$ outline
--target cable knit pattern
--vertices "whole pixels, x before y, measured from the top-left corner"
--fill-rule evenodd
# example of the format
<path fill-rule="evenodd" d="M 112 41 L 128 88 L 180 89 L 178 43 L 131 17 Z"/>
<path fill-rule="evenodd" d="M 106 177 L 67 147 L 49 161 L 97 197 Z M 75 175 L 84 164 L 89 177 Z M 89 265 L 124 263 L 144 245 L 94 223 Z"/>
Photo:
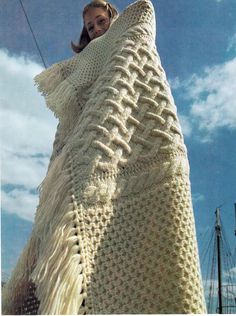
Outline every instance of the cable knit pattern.
<path fill-rule="evenodd" d="M 40 199 L 36 214 L 32 235 L 4 292 L 4 314 L 93 314 L 204 313 L 205 309 L 201 279 L 189 179 L 189 167 L 186 150 L 173 98 L 155 46 L 155 17 L 152 3 L 147 0 L 140 0 L 129 6 L 104 35 L 91 42 L 82 52 L 71 59 L 54 65 L 40 74 L 35 79 L 40 91 L 44 94 L 48 107 L 60 118 L 47 175 L 40 187 Z"/>

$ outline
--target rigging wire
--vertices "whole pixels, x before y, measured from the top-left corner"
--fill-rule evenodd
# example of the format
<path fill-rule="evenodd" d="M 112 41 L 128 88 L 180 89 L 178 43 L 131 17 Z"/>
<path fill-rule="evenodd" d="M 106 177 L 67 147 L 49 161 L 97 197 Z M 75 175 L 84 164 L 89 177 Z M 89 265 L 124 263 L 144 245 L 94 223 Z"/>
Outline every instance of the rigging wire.
<path fill-rule="evenodd" d="M 228 252 L 226 240 L 224 234 L 222 235 L 224 243 L 222 248 L 224 264 L 225 276 L 224 288 L 223 289 L 222 294 L 224 298 L 226 308 L 225 312 L 228 313 L 232 311 L 235 311 L 235 303 L 236 293 L 235 280 L 235 276 L 232 269 L 233 268 L 232 261 L 232 256 L 230 252 Z"/>
<path fill-rule="evenodd" d="M 211 253 L 213 253 L 213 248 L 212 244 L 214 239 L 214 226 L 213 229 L 211 231 L 210 237 L 207 245 L 204 249 L 204 251 L 201 256 L 202 260 L 201 261 L 202 267 L 206 266 L 207 268 L 204 284 L 204 288 L 207 288 L 207 283 L 209 279 L 210 281 L 210 267 Z M 208 261 L 206 265 L 205 264 L 205 259 L 206 259 L 208 258 Z M 204 252 L 204 256 L 203 254 Z M 208 256 L 207 255 L 208 253 Z"/>
<path fill-rule="evenodd" d="M 214 227 L 212 227 L 210 234 L 210 236 L 207 242 L 205 243 L 203 239 L 203 245 L 204 243 L 208 245 L 204 248 L 203 249 L 200 255 L 200 258 L 202 258 L 202 265 L 204 264 L 206 257 L 209 252 L 210 247 L 213 239 L 214 237 Z M 207 231 L 208 233 L 208 230 Z"/>
<path fill-rule="evenodd" d="M 234 203 L 235 213 L 235 237 L 236 235 L 236 203 Z"/>
<path fill-rule="evenodd" d="M 215 252 L 216 246 L 216 235 L 214 239 L 214 243 L 213 250 L 214 248 L 212 259 L 211 271 L 210 280 L 210 285 L 208 299 L 208 307 L 207 305 L 208 312 L 211 312 L 213 307 L 213 303 L 215 291 L 215 278 L 216 268 L 215 270 L 216 264 L 216 250 Z"/>
<path fill-rule="evenodd" d="M 41 51 L 35 35 L 32 28 L 28 17 L 22 2 L 23 1 L 19 0 L 22 10 L 24 14 L 29 27 L 34 40 L 36 46 L 39 54 L 43 63 L 43 64 L 46 70 L 46 67 L 47 69 L 46 63 L 44 59 L 43 55 Z"/>
<path fill-rule="evenodd" d="M 234 232 L 236 238 L 236 203 L 234 203 L 235 215 L 235 231 Z M 234 249 L 233 261 L 236 266 L 236 245 Z"/>
<path fill-rule="evenodd" d="M 217 239 L 216 230 L 216 223 L 211 227 L 206 229 L 205 233 L 202 234 L 202 241 L 204 246 L 200 254 L 202 270 L 204 271 L 205 277 L 203 280 L 204 287 L 208 313 L 219 313 L 219 306 L 218 308 L 219 300 L 218 292 L 217 275 L 218 270 L 217 261 L 217 247 L 216 243 Z M 222 271 L 222 292 L 223 306 L 224 312 L 231 313 L 235 313 L 236 307 L 236 274 L 234 270 L 235 264 L 235 253 L 233 257 L 232 251 L 226 232 L 225 227 L 222 221 L 220 216 L 221 229 L 220 240 L 221 255 Z"/>
<path fill-rule="evenodd" d="M 227 259 L 227 266 L 226 271 L 228 271 L 228 276 L 231 283 L 233 284 L 233 280 L 235 276 L 234 277 L 233 269 L 235 266 L 234 261 L 231 250 L 227 237 L 225 229 L 223 225 L 222 226 L 222 237 L 224 244 L 223 250 L 225 251 L 225 256 Z"/>

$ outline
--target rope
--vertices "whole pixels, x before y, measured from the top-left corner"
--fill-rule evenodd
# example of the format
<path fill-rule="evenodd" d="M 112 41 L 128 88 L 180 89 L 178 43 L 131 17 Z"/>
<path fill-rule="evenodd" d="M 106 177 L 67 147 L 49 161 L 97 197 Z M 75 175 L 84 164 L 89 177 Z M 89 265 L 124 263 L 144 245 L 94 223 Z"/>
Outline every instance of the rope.
<path fill-rule="evenodd" d="M 47 67 L 41 51 L 36 38 L 32 28 L 26 12 L 24 8 L 23 4 L 21 0 L 19 0 L 21 6 L 26 19 L 31 32 L 36 46 L 40 56 L 42 60 L 43 64 L 46 70 Z"/>

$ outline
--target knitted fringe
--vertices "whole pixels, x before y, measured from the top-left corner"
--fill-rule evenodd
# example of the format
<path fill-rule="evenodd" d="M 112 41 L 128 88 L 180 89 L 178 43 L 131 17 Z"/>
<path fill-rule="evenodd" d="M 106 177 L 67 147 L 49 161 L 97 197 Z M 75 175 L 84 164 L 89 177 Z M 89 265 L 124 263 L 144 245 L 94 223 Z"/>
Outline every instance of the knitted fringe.
<path fill-rule="evenodd" d="M 62 65 L 58 64 L 54 64 L 49 68 L 45 70 L 39 74 L 34 78 L 35 82 L 38 86 L 39 91 L 44 95 L 48 95 L 49 94 L 63 81 L 62 72 Z"/>
<path fill-rule="evenodd" d="M 31 238 L 20 259 L 16 267 L 13 275 L 4 292 L 4 304 L 3 311 L 7 314 L 15 314 L 17 309 L 21 307 L 22 303 L 27 296 L 27 288 L 32 281 L 36 287 L 36 297 L 40 302 L 38 314 L 55 314 L 67 314 L 76 315 L 81 312 L 80 308 L 82 303 L 86 296 L 84 292 L 83 262 L 84 258 L 82 238 L 80 234 L 78 218 L 79 210 L 72 192 L 72 182 L 70 172 L 70 160 L 66 152 L 56 158 L 40 188 L 40 199 L 41 203 L 38 207 L 35 219 L 35 224 Z M 53 183 L 54 191 L 50 190 Z M 21 289 L 20 293 L 16 289 Z"/>
<path fill-rule="evenodd" d="M 82 244 L 81 237 L 75 235 L 76 229 L 73 225 L 73 212 L 69 212 L 61 221 L 59 227 L 48 240 L 47 244 L 48 246 L 40 257 L 32 275 L 32 279 L 36 286 L 36 295 L 40 302 L 39 313 L 42 314 L 68 314 L 77 315 L 81 305 L 85 296 L 82 292 L 83 276 L 83 261 L 81 252 Z"/>
<path fill-rule="evenodd" d="M 62 113 L 64 112 L 65 106 L 69 108 L 76 103 L 77 99 L 78 92 L 74 86 L 70 83 L 68 79 L 64 79 L 61 73 L 62 66 L 56 64 L 51 67 L 35 77 L 34 79 L 39 91 L 45 98 L 46 103 L 49 109 L 53 111 L 55 116 L 58 118 L 62 117 Z"/>
<path fill-rule="evenodd" d="M 70 159 L 67 152 L 63 152 L 58 156 L 56 157 L 48 172 L 46 177 L 39 187 L 40 193 L 40 203 L 37 209 L 35 217 L 35 228 L 36 232 L 40 237 L 42 242 L 46 235 L 50 235 L 52 228 L 55 224 L 61 217 L 65 215 L 65 210 L 67 210 L 68 205 L 72 202 L 71 197 L 67 192 L 70 192 L 73 185 L 70 173 Z M 54 190 L 50 190 L 53 186 Z"/>
<path fill-rule="evenodd" d="M 33 235 L 22 253 L 20 258 L 12 274 L 11 278 L 8 282 L 4 287 L 2 291 L 2 302 L 3 300 L 2 309 L 2 313 L 6 315 L 12 315 L 16 314 L 21 305 L 25 298 L 28 289 L 30 284 L 30 275 L 37 259 L 37 255 L 38 243 L 37 239 Z"/>
<path fill-rule="evenodd" d="M 40 302 L 39 311 L 40 314 L 77 314 L 85 297 L 83 290 L 83 258 L 82 249 L 83 247 L 80 233 L 77 228 L 78 224 L 78 220 L 77 215 L 79 210 L 72 194 L 72 189 L 73 185 L 70 173 L 70 159 L 66 152 L 56 158 L 54 162 L 41 186 L 41 197 L 42 205 L 39 206 L 36 216 L 37 235 L 40 236 L 41 245 L 48 247 L 40 249 L 40 256 L 31 277 L 36 286 L 36 295 Z M 53 192 L 49 189 L 53 186 L 54 188 Z M 67 195 L 69 191 L 72 195 Z M 62 175 L 62 170 L 65 170 Z"/>

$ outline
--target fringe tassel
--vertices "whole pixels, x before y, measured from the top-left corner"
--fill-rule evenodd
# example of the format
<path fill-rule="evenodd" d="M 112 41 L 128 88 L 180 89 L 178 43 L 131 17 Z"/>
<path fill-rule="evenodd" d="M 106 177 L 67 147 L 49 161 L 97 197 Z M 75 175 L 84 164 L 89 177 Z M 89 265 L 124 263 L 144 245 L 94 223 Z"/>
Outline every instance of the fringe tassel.
<path fill-rule="evenodd" d="M 16 314 L 18 309 L 21 307 L 26 295 L 28 288 L 30 284 L 30 275 L 36 262 L 37 258 L 37 251 L 39 248 L 38 241 L 32 233 L 32 236 L 21 255 L 15 268 L 10 279 L 3 289 L 2 294 L 2 313 L 6 315 L 12 315 Z"/>
<path fill-rule="evenodd" d="M 83 250 L 82 238 L 78 235 L 76 226 L 80 225 L 77 220 L 73 203 L 68 204 L 62 203 L 61 208 L 57 209 L 56 219 L 52 220 L 51 227 L 48 231 L 38 232 L 41 237 L 45 233 L 43 242 L 44 248 L 40 250 L 40 257 L 34 270 L 31 277 L 36 286 L 36 295 L 40 302 L 39 314 L 73 314 L 77 314 L 84 298 L 82 291 L 83 287 L 83 257 L 82 248 Z"/>
<path fill-rule="evenodd" d="M 54 64 L 49 68 L 45 70 L 36 76 L 35 76 L 34 80 L 36 85 L 37 85 L 39 92 L 40 92 L 44 95 L 48 95 L 53 92 L 53 91 L 58 84 L 59 84 L 64 80 L 62 76 L 62 65 L 58 64 Z"/>
<path fill-rule="evenodd" d="M 70 155 L 66 152 L 56 158 L 41 186 L 40 204 L 36 214 L 35 223 L 36 234 L 40 240 L 41 246 L 39 250 L 40 255 L 33 272 L 30 277 L 36 286 L 36 296 L 40 302 L 39 313 L 55 315 L 66 314 L 77 315 L 85 296 L 83 292 L 83 283 L 84 279 L 83 272 L 83 261 L 84 257 L 82 239 L 80 235 L 78 217 L 78 205 L 73 201 L 72 194 L 73 183 L 71 178 L 70 161 Z"/>
<path fill-rule="evenodd" d="M 35 84 L 41 94 L 45 97 L 46 103 L 49 109 L 53 111 L 56 117 L 58 118 L 63 114 L 64 107 L 69 106 L 77 101 L 76 97 L 77 93 L 76 89 L 74 85 L 70 83 L 68 79 L 72 71 L 75 66 L 75 57 L 67 61 L 52 65 L 52 66 L 41 73 L 34 78 Z M 66 74 L 66 78 L 63 74 L 64 71 Z M 63 70 L 66 68 L 66 71 Z"/>
<path fill-rule="evenodd" d="M 63 82 L 56 87 L 54 91 L 45 97 L 45 100 L 47 105 L 54 113 L 57 118 L 59 118 L 63 116 L 63 111 L 64 113 L 66 108 L 70 108 L 73 105 L 78 102 L 77 97 L 78 92 L 78 88 L 74 87 L 68 80 L 64 80 Z"/>
<path fill-rule="evenodd" d="M 40 302 L 39 313 L 42 314 L 68 314 L 77 315 L 80 307 L 84 298 L 84 294 L 82 293 L 83 285 L 83 256 L 81 252 L 82 245 L 81 238 L 76 236 L 72 225 L 71 224 L 73 220 L 68 221 L 67 215 L 59 225 L 60 228 L 56 230 L 51 238 L 48 239 L 47 247 L 41 255 L 36 267 L 31 277 L 36 286 L 36 295 Z"/>
<path fill-rule="evenodd" d="M 35 219 L 35 229 L 37 229 L 37 233 L 42 238 L 46 235 L 51 232 L 50 226 L 53 226 L 55 221 L 61 216 L 65 215 L 64 213 L 68 208 L 68 204 L 70 203 L 71 199 L 67 192 L 72 190 L 71 189 L 73 185 L 70 173 L 70 160 L 69 155 L 67 151 L 55 158 L 54 162 L 49 169 L 46 177 L 43 181 L 40 186 L 40 194 L 39 205 L 36 212 Z"/>
<path fill-rule="evenodd" d="M 21 257 L 9 282 L 4 290 L 3 303 L 3 310 L 5 314 L 16 314 L 17 309 L 21 307 L 24 301 L 27 297 L 27 288 L 32 281 L 36 287 L 36 296 L 40 303 L 38 313 L 55 315 L 66 314 L 77 315 L 85 298 L 84 287 L 85 280 L 83 272 L 83 264 L 84 258 L 82 238 L 80 234 L 80 228 L 78 220 L 78 207 L 72 196 L 73 183 L 71 178 L 70 161 L 70 156 L 66 152 L 56 159 L 48 171 L 47 176 L 41 185 L 40 196 L 40 203 L 37 210 L 34 227 L 31 238 Z"/>

